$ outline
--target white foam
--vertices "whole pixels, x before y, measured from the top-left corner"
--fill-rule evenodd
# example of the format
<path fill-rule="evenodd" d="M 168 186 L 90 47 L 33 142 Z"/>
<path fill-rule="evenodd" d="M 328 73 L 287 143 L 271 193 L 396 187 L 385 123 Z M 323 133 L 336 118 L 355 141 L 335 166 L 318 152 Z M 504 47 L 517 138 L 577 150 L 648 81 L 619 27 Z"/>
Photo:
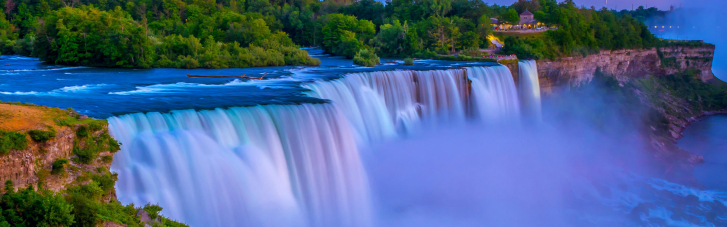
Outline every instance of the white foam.
<path fill-rule="evenodd" d="M 237 79 L 223 84 L 205 84 L 181 82 L 170 84 L 157 84 L 146 86 L 137 86 L 136 90 L 128 91 L 111 92 L 107 94 L 118 95 L 146 94 L 151 93 L 162 93 L 183 91 L 184 88 L 205 87 L 214 87 L 237 86 L 256 86 L 261 89 L 272 88 L 287 88 L 292 86 L 290 86 L 278 83 L 281 82 L 298 82 L 304 80 L 290 77 L 282 77 L 284 78 L 279 78 L 260 80 L 249 80 L 245 81 Z"/>
<path fill-rule="evenodd" d="M 11 95 L 32 95 L 43 96 L 47 95 L 49 96 L 58 95 L 62 95 L 68 93 L 82 93 L 87 92 L 93 89 L 99 88 L 108 85 L 104 84 L 89 84 L 85 85 L 80 85 L 68 86 L 46 92 L 30 91 L 25 92 L 23 91 L 16 91 L 12 92 L 6 91 L 0 91 L 0 94 Z"/>

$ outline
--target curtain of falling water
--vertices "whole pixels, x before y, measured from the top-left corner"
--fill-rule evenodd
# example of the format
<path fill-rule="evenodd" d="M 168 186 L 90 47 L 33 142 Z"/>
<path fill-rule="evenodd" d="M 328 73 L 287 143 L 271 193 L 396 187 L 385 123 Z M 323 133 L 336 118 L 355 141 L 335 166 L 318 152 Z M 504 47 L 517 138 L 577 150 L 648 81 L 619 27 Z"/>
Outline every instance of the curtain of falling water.
<path fill-rule="evenodd" d="M 371 226 L 372 219 L 368 185 L 356 145 L 388 138 L 417 129 L 423 122 L 432 121 L 441 122 L 464 121 L 468 117 L 487 122 L 519 119 L 520 105 L 512 74 L 503 66 L 425 71 L 393 71 L 349 74 L 340 79 L 306 84 L 311 96 L 331 100 L 331 104 L 274 105 L 198 111 L 190 110 L 176 111 L 166 114 L 157 113 L 133 114 L 109 118 L 110 130 L 114 137 L 122 143 L 122 151 L 116 154 L 112 168 L 119 173 L 117 191 L 120 202 L 138 204 L 157 203 L 164 207 L 163 214 L 196 226 Z"/>
<path fill-rule="evenodd" d="M 304 104 L 302 105 L 245 107 L 196 112 L 192 110 L 174 111 L 168 114 L 152 113 L 127 115 L 109 118 L 111 134 L 123 144 L 121 151 L 116 154 L 112 169 L 120 174 L 117 184 L 118 199 L 125 204 L 134 203 L 138 205 L 157 203 L 164 207 L 163 214 L 194 226 L 368 226 L 371 219 L 367 181 L 350 127 L 337 108 L 329 104 Z"/>
<path fill-rule="evenodd" d="M 519 80 L 518 87 L 524 116 L 538 121 L 542 118 L 541 109 L 541 102 L 539 81 L 537 71 L 537 64 L 535 60 L 519 61 Z"/>

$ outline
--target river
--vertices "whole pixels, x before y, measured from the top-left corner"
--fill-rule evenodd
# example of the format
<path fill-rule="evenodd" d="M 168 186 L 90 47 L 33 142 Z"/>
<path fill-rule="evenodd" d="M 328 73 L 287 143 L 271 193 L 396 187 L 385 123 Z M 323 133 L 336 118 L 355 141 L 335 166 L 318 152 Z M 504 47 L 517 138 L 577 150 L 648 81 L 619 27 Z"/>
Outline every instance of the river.
<path fill-rule="evenodd" d="M 678 146 L 684 149 L 704 157 L 704 164 L 695 167 L 694 174 L 695 178 L 708 189 L 727 191 L 727 116 L 723 115 L 717 115 L 701 119 L 688 126 L 683 133 L 684 137 L 678 140 Z"/>

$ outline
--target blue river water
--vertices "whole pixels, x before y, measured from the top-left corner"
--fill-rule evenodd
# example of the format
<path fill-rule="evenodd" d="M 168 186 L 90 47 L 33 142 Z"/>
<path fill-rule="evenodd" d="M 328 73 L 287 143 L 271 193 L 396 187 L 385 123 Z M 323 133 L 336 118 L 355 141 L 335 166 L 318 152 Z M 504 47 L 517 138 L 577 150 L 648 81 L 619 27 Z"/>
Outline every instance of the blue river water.
<path fill-rule="evenodd" d="M 0 56 L 0 101 L 11 102 L 27 102 L 40 105 L 64 108 L 71 107 L 83 114 L 100 119 L 122 114 L 142 112 L 167 112 L 171 110 L 190 109 L 212 109 L 220 107 L 247 106 L 263 104 L 315 103 L 323 100 L 307 97 L 301 93 L 305 90 L 300 85 L 307 82 L 332 79 L 351 72 L 377 71 L 399 69 L 443 69 L 457 67 L 479 65 L 487 65 L 492 63 L 433 61 L 415 61 L 415 66 L 404 66 L 400 60 L 382 60 L 382 65 L 375 67 L 360 67 L 353 65 L 351 60 L 329 56 L 316 49 L 310 49 L 311 55 L 321 59 L 322 63 L 321 67 L 269 67 L 238 69 L 119 69 L 60 66 L 42 63 L 38 59 L 16 56 Z M 189 78 L 187 74 L 197 75 L 246 76 L 265 76 L 265 80 L 230 79 L 226 78 Z"/>
<path fill-rule="evenodd" d="M 678 145 L 684 149 L 704 157 L 704 164 L 695 167 L 694 174 L 697 181 L 704 185 L 707 189 L 727 191 L 727 116 L 722 115 L 708 117 L 698 121 L 688 126 L 684 132 L 684 137 L 678 141 Z"/>

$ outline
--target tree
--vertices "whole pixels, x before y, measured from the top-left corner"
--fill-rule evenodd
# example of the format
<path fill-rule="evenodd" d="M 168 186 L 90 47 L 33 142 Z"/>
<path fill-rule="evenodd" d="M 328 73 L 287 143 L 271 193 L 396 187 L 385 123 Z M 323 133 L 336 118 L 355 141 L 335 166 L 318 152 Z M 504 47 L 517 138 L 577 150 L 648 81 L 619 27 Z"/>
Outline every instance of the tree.
<path fill-rule="evenodd" d="M 501 19 L 510 23 L 515 24 L 519 23 L 520 18 L 519 15 L 514 8 L 511 8 L 507 10 L 507 11 L 503 16 L 502 14 Z"/>
<path fill-rule="evenodd" d="M 367 20 L 357 20 L 354 16 L 350 16 L 341 14 L 330 14 L 327 21 L 322 29 L 323 41 L 323 49 L 327 52 L 352 58 L 361 49 L 365 47 L 364 43 L 367 43 L 375 34 L 374 24 Z"/>

